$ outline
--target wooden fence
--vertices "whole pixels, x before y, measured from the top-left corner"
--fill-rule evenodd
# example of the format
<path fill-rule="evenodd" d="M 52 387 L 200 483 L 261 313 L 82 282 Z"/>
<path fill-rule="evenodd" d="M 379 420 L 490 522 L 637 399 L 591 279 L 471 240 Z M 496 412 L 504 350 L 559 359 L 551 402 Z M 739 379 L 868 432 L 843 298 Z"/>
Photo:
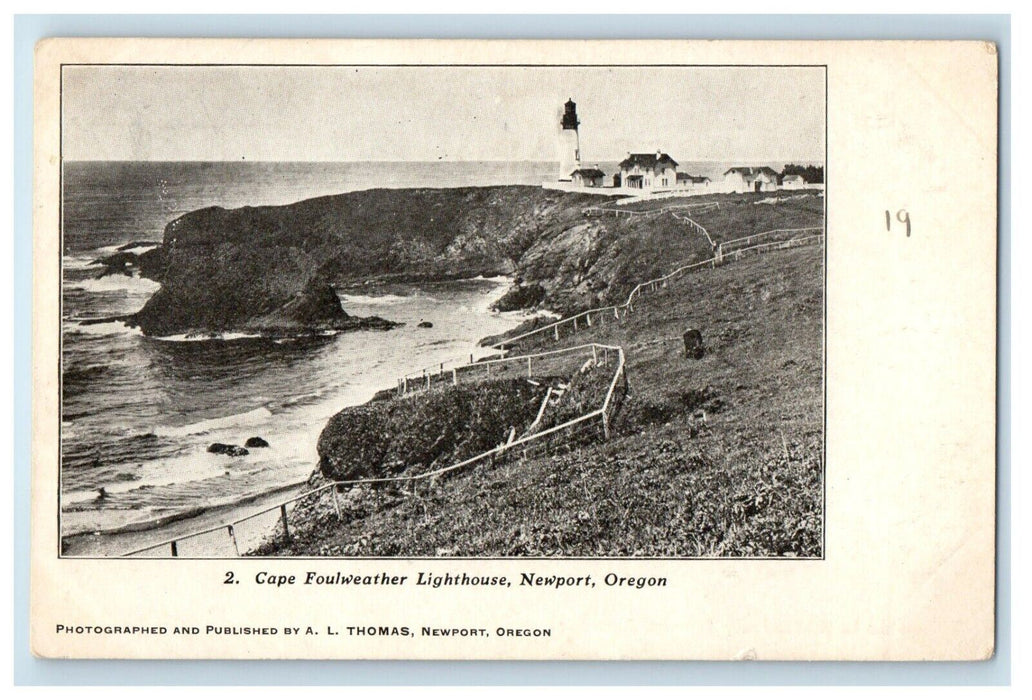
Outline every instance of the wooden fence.
<path fill-rule="evenodd" d="M 719 202 L 705 202 L 707 203 L 674 205 L 652 210 L 632 210 L 613 207 L 590 207 L 583 210 L 582 215 L 590 217 L 597 217 L 608 216 L 632 218 L 637 217 L 647 217 L 676 212 L 685 212 L 690 217 L 692 214 L 719 208 Z"/>

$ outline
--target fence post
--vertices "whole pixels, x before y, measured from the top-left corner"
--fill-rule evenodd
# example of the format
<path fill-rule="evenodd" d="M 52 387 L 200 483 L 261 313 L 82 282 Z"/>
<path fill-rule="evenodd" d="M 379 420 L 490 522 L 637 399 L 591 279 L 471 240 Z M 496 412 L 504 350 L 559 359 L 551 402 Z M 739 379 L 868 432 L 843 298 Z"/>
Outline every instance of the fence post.
<path fill-rule="evenodd" d="M 585 318 L 586 318 L 586 322 L 588 327 L 590 328 L 592 326 L 591 317 L 590 313 L 588 313 Z"/>
<path fill-rule="evenodd" d="M 559 333 L 559 324 L 556 324 L 554 327 L 555 341 L 558 342 L 560 338 Z"/>
<path fill-rule="evenodd" d="M 237 558 L 240 556 L 240 552 L 233 525 L 231 524 L 227 526 L 229 535 L 232 541 Z"/>
<path fill-rule="evenodd" d="M 530 377 L 532 376 L 532 358 L 528 356 L 527 361 L 527 372 L 528 372 L 527 376 Z"/>
<path fill-rule="evenodd" d="M 454 367 L 452 370 L 451 369 L 452 373 L 453 386 L 458 386 L 457 371 Z"/>
<path fill-rule="evenodd" d="M 403 396 L 408 394 L 408 378 L 404 376 L 403 381 Z"/>
<path fill-rule="evenodd" d="M 429 373 L 427 373 L 426 376 L 426 390 L 429 391 L 431 387 L 431 377 Z"/>
<path fill-rule="evenodd" d="M 284 532 L 286 539 L 289 540 L 290 538 L 290 533 L 289 529 L 287 512 L 286 507 L 286 503 L 280 505 L 281 516 Z"/>
<path fill-rule="evenodd" d="M 596 366 L 598 365 L 598 361 L 597 346 L 592 345 L 592 350 L 593 358 L 593 362 Z"/>
<path fill-rule="evenodd" d="M 338 521 L 342 521 L 342 515 L 337 491 L 337 487 L 335 484 L 331 489 L 333 500 L 334 507 L 337 515 Z"/>
<path fill-rule="evenodd" d="M 573 319 L 574 332 L 576 332 L 578 330 L 578 326 L 577 319 L 575 316 Z"/>
<path fill-rule="evenodd" d="M 604 437 L 607 442 L 610 438 L 610 430 L 607 413 L 603 412 L 602 414 L 602 418 Z"/>
<path fill-rule="evenodd" d="M 173 540 L 170 544 L 171 552 L 171 556 L 174 557 L 178 557 L 177 542 Z"/>

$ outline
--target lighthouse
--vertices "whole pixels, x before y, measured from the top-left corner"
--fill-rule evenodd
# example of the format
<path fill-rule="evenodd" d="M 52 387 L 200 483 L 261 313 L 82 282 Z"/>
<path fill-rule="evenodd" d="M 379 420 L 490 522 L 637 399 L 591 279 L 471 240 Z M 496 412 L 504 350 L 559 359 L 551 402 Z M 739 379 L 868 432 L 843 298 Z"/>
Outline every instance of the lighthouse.
<path fill-rule="evenodd" d="M 571 98 L 565 103 L 564 110 L 561 120 L 558 146 L 559 166 L 558 181 L 567 182 L 571 181 L 571 174 L 580 167 L 580 159 L 578 127 L 579 123 L 576 112 L 576 105 Z"/>

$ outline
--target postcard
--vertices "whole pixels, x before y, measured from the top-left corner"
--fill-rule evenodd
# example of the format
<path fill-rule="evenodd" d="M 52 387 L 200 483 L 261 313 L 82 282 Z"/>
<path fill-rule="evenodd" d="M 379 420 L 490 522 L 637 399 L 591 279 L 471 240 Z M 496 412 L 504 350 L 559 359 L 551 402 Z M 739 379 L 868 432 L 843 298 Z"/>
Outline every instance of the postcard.
<path fill-rule="evenodd" d="M 980 660 L 994 654 L 997 107 L 997 49 L 988 42 L 823 42 L 47 39 L 36 47 L 31 635 L 36 655 L 75 658 Z"/>

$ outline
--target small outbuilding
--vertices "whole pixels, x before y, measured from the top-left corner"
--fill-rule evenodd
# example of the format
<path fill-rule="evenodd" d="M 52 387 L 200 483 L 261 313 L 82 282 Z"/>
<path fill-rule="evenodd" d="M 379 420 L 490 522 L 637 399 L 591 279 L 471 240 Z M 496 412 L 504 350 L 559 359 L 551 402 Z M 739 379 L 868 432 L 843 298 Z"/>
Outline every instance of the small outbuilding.
<path fill-rule="evenodd" d="M 588 188 L 603 187 L 604 183 L 605 173 L 600 169 L 596 167 L 592 168 L 580 168 L 571 172 L 571 179 L 575 186 Z"/>
<path fill-rule="evenodd" d="M 697 176 L 686 173 L 678 172 L 676 176 L 677 184 L 679 188 L 689 189 L 693 190 L 708 189 L 711 181 L 710 178 L 703 176 Z"/>
<path fill-rule="evenodd" d="M 749 166 L 735 166 L 725 172 L 724 177 L 725 189 L 732 192 L 757 192 L 776 191 L 778 184 L 778 173 L 768 166 L 753 167 Z"/>
<path fill-rule="evenodd" d="M 806 181 L 801 175 L 795 174 L 791 175 L 785 175 L 782 180 L 782 189 L 801 189 L 806 187 L 808 183 Z"/>

